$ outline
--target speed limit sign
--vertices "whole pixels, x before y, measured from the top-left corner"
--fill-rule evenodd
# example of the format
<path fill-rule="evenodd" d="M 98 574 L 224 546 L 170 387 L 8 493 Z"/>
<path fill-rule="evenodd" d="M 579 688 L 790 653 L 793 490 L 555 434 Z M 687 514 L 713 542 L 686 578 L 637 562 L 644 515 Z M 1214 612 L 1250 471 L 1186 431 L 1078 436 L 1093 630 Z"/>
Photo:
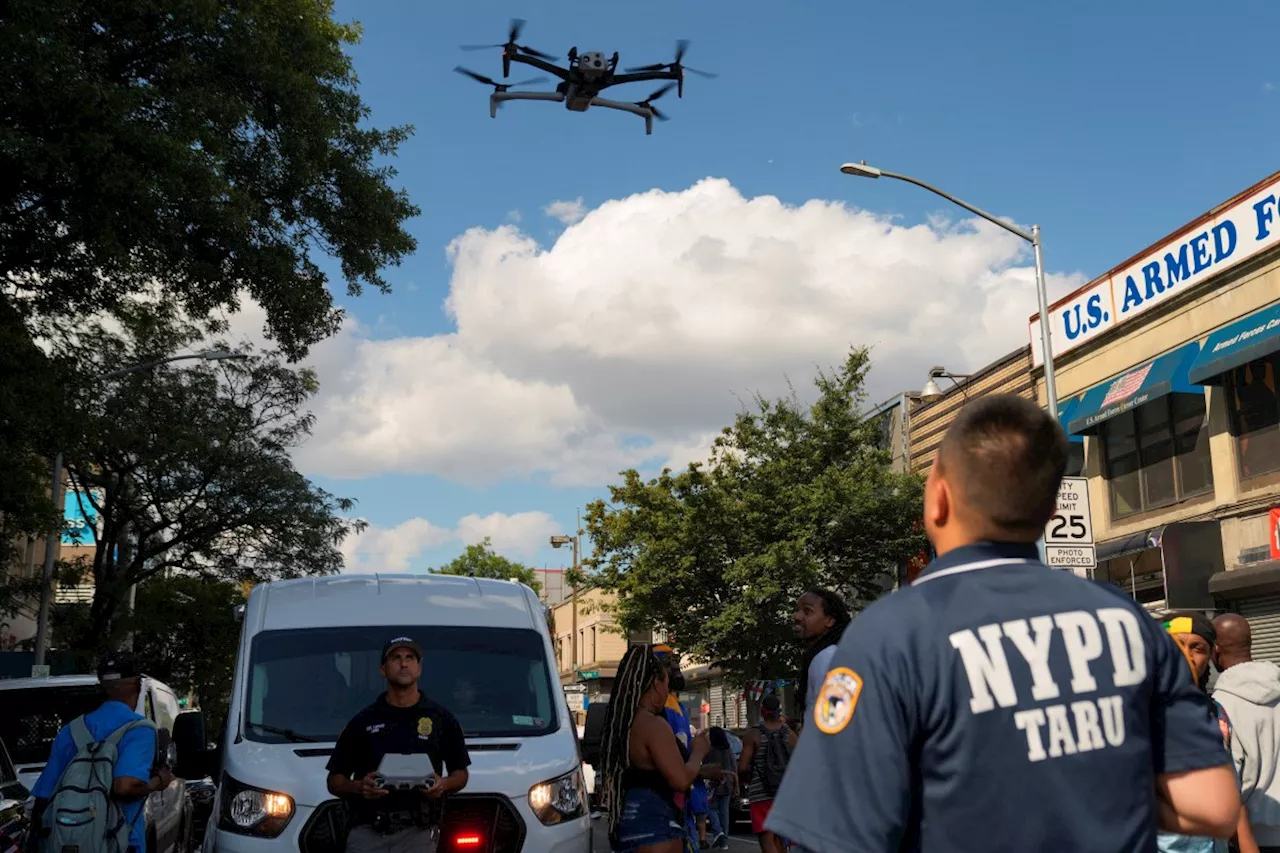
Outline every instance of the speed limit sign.
<path fill-rule="evenodd" d="M 1044 538 L 1045 561 L 1050 567 L 1073 570 L 1078 574 L 1087 576 L 1089 571 L 1096 567 L 1096 553 L 1094 543 L 1087 477 L 1065 477 L 1061 480 L 1055 513 L 1046 526 Z"/>

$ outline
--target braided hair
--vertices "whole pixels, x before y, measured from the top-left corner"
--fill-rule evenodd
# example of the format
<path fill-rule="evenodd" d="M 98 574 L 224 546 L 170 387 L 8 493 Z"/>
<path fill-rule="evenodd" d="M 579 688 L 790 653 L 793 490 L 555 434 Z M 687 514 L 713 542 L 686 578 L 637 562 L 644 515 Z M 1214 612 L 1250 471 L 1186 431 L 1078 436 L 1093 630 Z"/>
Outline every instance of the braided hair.
<path fill-rule="evenodd" d="M 620 663 L 602 725 L 601 746 L 601 799 L 607 813 L 610 838 L 614 838 L 622 812 L 625 793 L 623 786 L 624 773 L 630 765 L 630 734 L 641 697 L 667 669 L 647 645 L 633 645 L 626 652 Z"/>
<path fill-rule="evenodd" d="M 808 713 L 808 671 L 812 662 L 820 651 L 838 643 L 844 631 L 851 621 L 851 615 L 843 599 L 834 591 L 823 588 L 809 588 L 804 594 L 812 595 L 821 600 L 824 614 L 833 619 L 833 626 L 808 646 L 803 657 L 797 688 L 797 702 L 802 714 Z"/>

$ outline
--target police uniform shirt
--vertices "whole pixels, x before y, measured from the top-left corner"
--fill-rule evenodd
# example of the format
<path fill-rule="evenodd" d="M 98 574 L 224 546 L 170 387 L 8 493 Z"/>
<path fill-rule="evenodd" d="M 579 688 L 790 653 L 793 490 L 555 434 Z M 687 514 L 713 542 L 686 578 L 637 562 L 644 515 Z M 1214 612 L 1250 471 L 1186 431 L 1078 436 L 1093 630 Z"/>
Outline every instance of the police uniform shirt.
<path fill-rule="evenodd" d="M 983 543 L 951 551 L 933 562 L 913 584 L 874 603 L 844 632 L 765 827 L 815 853 L 866 853 L 897 850 L 994 851 L 1156 851 L 1155 776 L 1228 763 L 1210 700 L 1194 685 L 1186 658 L 1156 621 L 1119 589 L 1043 566 L 1033 545 Z"/>
<path fill-rule="evenodd" d="M 326 770 L 358 780 L 376 771 L 386 754 L 427 754 L 437 776 L 463 769 L 471 764 L 461 726 L 449 711 L 422 695 L 416 705 L 404 708 L 389 705 L 384 693 L 371 705 L 359 712 L 347 725 L 339 737 Z M 410 810 L 422 802 L 421 792 L 394 792 L 377 800 L 354 800 L 356 822 L 370 822 L 377 811 Z"/>

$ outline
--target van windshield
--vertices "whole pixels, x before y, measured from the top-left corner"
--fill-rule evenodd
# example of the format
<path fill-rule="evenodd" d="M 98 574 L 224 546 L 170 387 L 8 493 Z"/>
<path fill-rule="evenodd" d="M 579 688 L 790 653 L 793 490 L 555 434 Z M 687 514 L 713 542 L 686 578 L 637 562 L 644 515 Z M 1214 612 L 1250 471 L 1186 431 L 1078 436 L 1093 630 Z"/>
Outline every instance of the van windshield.
<path fill-rule="evenodd" d="M 20 765 L 43 763 L 49 760 L 53 741 L 62 726 L 74 719 L 97 708 L 103 701 L 101 690 L 96 684 L 50 686 L 0 691 L 0 741 L 6 745 L 13 761 Z"/>
<path fill-rule="evenodd" d="M 334 742 L 350 719 L 386 689 L 379 662 L 382 647 L 388 639 L 408 635 L 424 648 L 420 688 L 425 695 L 452 712 L 468 737 L 537 736 L 555 731 L 560 723 L 542 636 L 534 630 L 449 626 L 379 626 L 265 631 L 252 640 L 244 730 L 245 737 L 260 742 Z"/>

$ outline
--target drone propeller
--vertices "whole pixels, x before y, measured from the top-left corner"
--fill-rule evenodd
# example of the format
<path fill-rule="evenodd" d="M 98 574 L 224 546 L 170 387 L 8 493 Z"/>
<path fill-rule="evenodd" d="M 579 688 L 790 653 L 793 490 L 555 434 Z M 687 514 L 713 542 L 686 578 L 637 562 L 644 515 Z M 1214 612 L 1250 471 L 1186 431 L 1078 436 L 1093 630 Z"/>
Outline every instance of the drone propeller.
<path fill-rule="evenodd" d="M 515 83 L 507 84 L 500 83 L 490 78 L 465 68 L 459 66 L 454 68 L 455 72 L 462 74 L 484 84 L 493 86 L 497 92 L 504 92 L 516 87 L 526 86 L 547 81 L 548 77 L 542 76 Z"/>
<path fill-rule="evenodd" d="M 654 92 L 644 100 L 636 103 L 637 106 L 647 108 L 655 118 L 664 121 L 668 120 L 668 116 L 659 111 L 652 103 L 652 101 L 659 99 L 677 85 L 674 83 L 669 83 Z"/>
<path fill-rule="evenodd" d="M 510 57 L 517 53 L 521 53 L 548 61 L 556 61 L 556 57 L 527 46 L 516 43 L 522 30 L 526 23 L 524 19 L 513 19 L 510 27 L 508 41 L 500 44 L 480 45 L 464 45 L 460 47 L 465 51 L 483 50 L 497 48 L 503 48 L 503 58 L 504 76 L 509 75 L 510 65 Z"/>
<path fill-rule="evenodd" d="M 713 79 L 719 76 L 713 73 L 687 67 L 682 64 L 683 57 L 687 51 L 689 43 L 687 39 L 677 40 L 675 58 L 672 63 L 657 63 L 625 69 L 630 73 L 669 70 L 679 75 L 677 79 L 678 97 L 683 97 L 683 86 L 684 72 L 690 72 L 709 79 Z"/>

